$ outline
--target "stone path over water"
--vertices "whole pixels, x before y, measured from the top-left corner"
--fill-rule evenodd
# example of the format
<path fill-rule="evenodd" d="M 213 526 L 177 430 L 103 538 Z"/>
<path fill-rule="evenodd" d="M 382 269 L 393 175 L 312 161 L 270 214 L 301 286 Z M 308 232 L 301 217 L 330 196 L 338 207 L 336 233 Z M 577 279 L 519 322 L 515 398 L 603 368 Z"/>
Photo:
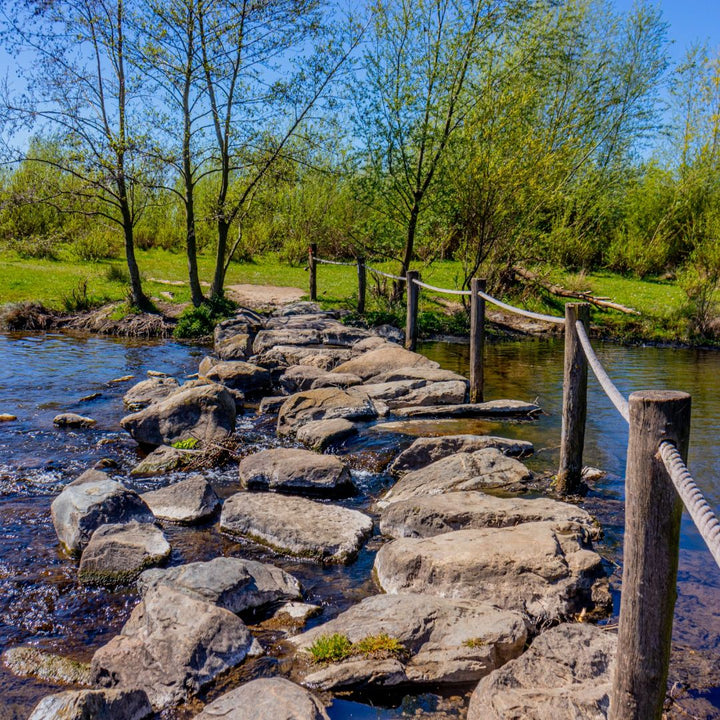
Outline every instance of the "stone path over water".
<path fill-rule="evenodd" d="M 32 720 L 105 716 L 131 720 L 152 716 L 267 720 L 327 718 L 326 704 L 336 695 L 360 698 L 477 688 L 456 716 L 478 720 L 492 718 L 606 718 L 614 634 L 587 621 L 607 615 L 610 601 L 603 564 L 591 544 L 602 535 L 596 522 L 582 508 L 541 495 L 546 483 L 534 477 L 521 460 L 534 451 L 530 443 L 497 437 L 465 435 L 419 439 L 392 461 L 393 486 L 368 505 L 352 500 L 363 492 L 349 466 L 349 457 L 337 451 L 370 426 L 404 418 L 472 416 L 530 420 L 541 408 L 511 399 L 468 405 L 466 379 L 403 347 L 394 328 L 367 330 L 348 327 L 310 303 L 296 303 L 267 318 L 246 310 L 216 328 L 214 353 L 201 362 L 197 378 L 182 384 L 158 374 L 128 390 L 123 428 L 150 453 L 132 474 L 159 476 L 186 468 L 188 477 L 140 496 L 99 470 L 89 470 L 63 490 L 52 504 L 53 521 L 61 544 L 79 559 L 80 581 L 110 585 L 137 582 L 141 598 L 120 633 L 96 651 L 90 664 L 71 676 L 77 688 L 44 698 L 33 711 Z M 243 548 L 261 544 L 278 558 L 293 556 L 320 568 L 353 564 L 368 542 L 378 549 L 372 570 L 374 593 L 342 612 L 308 602 L 299 580 L 275 565 L 243 558 Z M 162 568 L 170 551 L 166 534 L 170 524 L 190 525 L 216 517 L 213 529 L 237 541 L 237 556 Z M 256 411 L 276 423 L 277 447 L 251 452 L 235 428 L 238 416 Z M 222 502 L 203 473 L 203 467 L 238 453 L 237 490 Z M 4 659 L 36 673 L 39 665 L 68 668 L 61 658 L 48 658 L 14 649 Z M 242 678 L 245 666 L 258 669 Z"/>

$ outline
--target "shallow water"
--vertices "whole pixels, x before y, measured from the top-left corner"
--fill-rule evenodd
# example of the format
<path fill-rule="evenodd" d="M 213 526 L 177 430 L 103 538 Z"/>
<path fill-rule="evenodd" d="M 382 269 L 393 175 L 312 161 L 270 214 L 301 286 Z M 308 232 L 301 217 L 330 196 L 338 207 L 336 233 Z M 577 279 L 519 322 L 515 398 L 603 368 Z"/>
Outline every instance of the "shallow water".
<path fill-rule="evenodd" d="M 0 424 L 0 649 L 28 643 L 85 660 L 122 627 L 137 599 L 133 588 L 111 592 L 77 584 L 77 562 L 60 554 L 48 509 L 59 489 L 103 457 L 115 460 L 119 468 L 108 471 L 139 491 L 151 488 L 157 480 L 129 481 L 126 473 L 139 459 L 134 444 L 119 428 L 123 393 L 149 370 L 160 370 L 181 379 L 195 372 L 205 348 L 171 342 L 143 343 L 99 337 L 18 334 L 0 336 L 0 412 L 16 414 L 18 422 Z M 505 423 L 470 420 L 420 421 L 404 425 L 404 436 L 368 428 L 343 449 L 362 493 L 348 503 L 363 508 L 388 485 L 387 477 L 376 472 L 387 459 L 412 440 L 411 434 L 450 434 L 465 432 L 502 435 L 532 440 L 539 452 L 528 462 L 537 472 L 552 471 L 557 463 L 562 385 L 562 345 L 556 341 L 524 341 L 488 345 L 486 364 L 486 394 L 488 399 L 504 397 L 538 401 L 546 412 L 534 423 Z M 693 395 L 693 423 L 689 466 L 712 504 L 720 503 L 720 353 L 601 345 L 598 353 L 622 391 L 664 387 L 687 390 Z M 719 681 L 720 614 L 717 605 L 720 574 L 687 517 L 683 518 L 673 677 L 707 688 L 711 701 Z M 173 564 L 227 554 L 271 561 L 299 577 L 310 601 L 324 605 L 323 621 L 375 591 L 369 576 L 377 543 L 371 542 L 350 568 L 326 567 L 286 558 L 218 534 L 211 525 L 195 529 L 168 527 Z M 591 378 L 585 462 L 609 471 L 612 475 L 594 487 L 584 504 L 602 520 L 607 537 L 600 548 L 610 568 L 621 559 L 622 485 L 627 437 L 626 425 Z M 425 694 L 393 709 L 347 700 L 335 700 L 329 711 L 333 720 L 424 717 L 441 708 L 445 717 L 455 717 L 456 703 Z M 0 665 L 0 720 L 25 718 L 38 698 L 59 688 L 35 680 L 16 678 Z M 467 372 L 467 346 L 434 343 L 422 345 L 421 351 L 450 369 Z M 271 425 L 248 414 L 239 420 L 239 432 L 250 447 L 275 444 Z M 90 415 L 99 422 L 95 428 L 77 431 L 54 429 L 51 419 L 61 410 Z M 211 473 L 218 492 L 226 497 L 235 490 L 236 472 L 232 465 Z M 266 659 L 246 669 L 247 677 L 272 670 L 273 660 Z M 110 380 L 133 374 L 134 380 L 111 384 Z M 192 717 L 191 708 L 166 717 Z M 84 402 L 79 399 L 94 393 L 100 397 Z"/>

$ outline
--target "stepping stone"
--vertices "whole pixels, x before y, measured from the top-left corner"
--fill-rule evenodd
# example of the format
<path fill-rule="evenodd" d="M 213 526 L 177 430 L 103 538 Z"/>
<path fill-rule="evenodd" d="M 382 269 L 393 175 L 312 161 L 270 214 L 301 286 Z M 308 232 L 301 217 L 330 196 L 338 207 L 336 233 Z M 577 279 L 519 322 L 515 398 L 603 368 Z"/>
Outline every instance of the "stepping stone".
<path fill-rule="evenodd" d="M 396 417 L 405 418 L 428 417 L 518 417 L 531 416 L 541 412 L 541 408 L 535 404 L 512 400 L 496 400 L 482 403 L 469 403 L 453 405 L 431 405 L 415 407 L 404 407 L 395 409 L 393 413 Z"/>
<path fill-rule="evenodd" d="M 73 690 L 45 697 L 38 703 L 30 716 L 29 720 L 88 720 L 92 718 L 112 718 L 112 720 L 142 720 L 152 715 L 153 711 L 145 691 L 133 689 L 119 689 L 117 690 Z"/>
<path fill-rule="evenodd" d="M 349 470 L 340 459 L 332 455 L 323 455 L 304 449 L 279 448 L 259 452 L 242 459 L 239 464 L 239 476 L 241 488 L 249 490 L 266 490 L 288 494 L 311 495 L 322 497 L 346 497 L 355 493 L 356 489 L 352 482 Z"/>
<path fill-rule="evenodd" d="M 303 557 L 325 563 L 348 563 L 354 558 L 362 545 L 372 532 L 373 524 L 371 518 L 357 511 L 330 504 L 325 504 L 298 497 L 284 496 L 272 493 L 252 493 L 240 492 L 225 501 L 220 522 L 221 530 L 247 538 L 268 546 L 280 552 Z"/>
<path fill-rule="evenodd" d="M 599 524 L 584 510 L 575 505 L 544 498 L 527 499 L 523 498 L 503 498 L 476 491 L 462 491 L 438 495 L 419 497 L 390 504 L 381 514 L 380 533 L 393 538 L 410 537 L 430 537 L 455 530 L 468 529 L 511 527 L 528 522 L 551 521 L 558 523 L 570 523 L 577 526 L 588 538 L 599 539 L 601 532 Z"/>
<path fill-rule="evenodd" d="M 126 408 L 133 412 L 140 410 L 156 402 L 164 399 L 179 389 L 178 381 L 174 378 L 168 377 L 152 377 L 138 383 L 128 390 L 123 397 L 123 402 Z"/>
<path fill-rule="evenodd" d="M 375 401 L 382 401 L 391 409 L 409 406 L 435 405 L 454 405 L 465 401 L 467 390 L 467 382 L 458 380 L 428 383 L 428 381 L 415 379 L 375 384 L 366 384 L 350 387 L 347 391 L 351 396 L 368 397 Z"/>
<path fill-rule="evenodd" d="M 299 345 L 302 346 L 317 345 L 321 344 L 320 333 L 316 330 L 305 327 L 297 327 L 295 328 L 266 330 L 262 330 L 257 334 L 253 343 L 253 354 L 258 355 L 277 346 Z"/>
<path fill-rule="evenodd" d="M 63 413 L 54 417 L 53 424 L 57 427 L 66 428 L 86 428 L 95 426 L 98 422 L 92 418 L 73 413 Z"/>
<path fill-rule="evenodd" d="M 416 439 L 411 445 L 396 458 L 389 468 L 389 472 L 395 475 L 400 475 L 426 466 L 445 457 L 460 453 L 474 452 L 486 448 L 494 448 L 510 456 L 523 456 L 530 455 L 535 451 L 532 443 L 526 441 L 509 439 L 491 436 L 465 435 L 451 435 L 438 437 L 424 437 Z"/>
<path fill-rule="evenodd" d="M 305 689 L 281 677 L 255 679 L 221 696 L 205 707 L 195 720 L 330 720 L 322 702 Z"/>
<path fill-rule="evenodd" d="M 532 478 L 530 471 L 518 460 L 508 457 L 495 448 L 488 448 L 471 453 L 459 453 L 449 456 L 409 473 L 400 479 L 376 504 L 378 508 L 383 508 L 394 502 L 431 495 L 437 495 L 457 491 L 493 489 L 501 489 L 505 491 L 523 491 L 526 485 Z"/>
<path fill-rule="evenodd" d="M 27 677 L 31 676 L 46 681 L 57 684 L 90 686 L 90 665 L 56 654 L 42 651 L 32 646 L 21 646 L 8 649 L 2 655 L 2 660 L 4 664 L 14 675 Z"/>
<path fill-rule="evenodd" d="M 198 692 L 220 674 L 241 664 L 247 656 L 261 655 L 262 650 L 240 618 L 224 609 L 161 585 L 149 591 L 135 608 L 120 633 L 95 652 L 91 664 L 92 679 L 96 686 L 110 688 L 137 688 L 145 691 L 155 712 L 180 703 Z"/>
<path fill-rule="evenodd" d="M 434 382 L 445 382 L 452 381 L 464 383 L 469 389 L 469 382 L 467 378 L 457 373 L 440 368 L 427 367 L 422 365 L 413 367 L 403 367 L 387 371 L 379 374 L 367 380 L 367 384 L 385 383 L 389 383 L 408 380 L 421 380 L 427 383 Z"/>
<path fill-rule="evenodd" d="M 380 347 L 353 358 L 337 366 L 333 371 L 337 373 L 351 373 L 357 375 L 366 381 L 377 375 L 402 368 L 422 367 L 439 369 L 439 364 L 419 354 L 391 344 L 385 344 Z"/>
<path fill-rule="evenodd" d="M 137 465 L 130 472 L 131 476 L 147 477 L 166 474 L 176 470 L 179 470 L 190 462 L 194 455 L 198 454 L 193 450 L 182 450 L 165 445 L 161 445 L 150 453 Z"/>
<path fill-rule="evenodd" d="M 523 652 L 527 637 L 527 628 L 521 613 L 503 610 L 471 600 L 459 600 L 421 595 L 378 595 L 364 600 L 330 621 L 288 640 L 302 652 L 296 656 L 296 667 L 304 685 L 326 691 L 343 691 L 408 684 L 453 684 L 474 682 Z M 344 636 L 354 645 L 360 644 L 359 648 L 351 649 L 348 658 L 326 664 L 308 664 L 309 648 L 320 638 L 337 634 Z M 382 645 L 383 635 L 397 648 L 378 652 L 361 651 L 363 642 L 369 647 L 374 640 Z"/>
<path fill-rule="evenodd" d="M 289 397 L 282 395 L 284 396 L 272 396 L 264 397 L 261 401 L 258 408 L 258 414 L 277 414 L 284 403 Z"/>
<path fill-rule="evenodd" d="M 279 601 L 301 598 L 300 584 L 292 575 L 270 564 L 232 557 L 221 557 L 205 562 L 196 562 L 165 569 L 151 569 L 144 572 L 138 580 L 138 589 L 143 597 L 148 591 L 162 585 L 189 595 L 203 601 L 211 603 L 237 614 Z"/>
<path fill-rule="evenodd" d="M 252 343 L 250 334 L 239 333 L 225 338 L 215 343 L 214 348 L 215 352 L 220 359 L 224 361 L 244 360 L 252 354 Z"/>
<path fill-rule="evenodd" d="M 257 392 L 270 385 L 270 374 L 266 369 L 252 363 L 240 361 L 222 361 L 216 363 L 201 373 L 201 376 L 215 383 L 246 393 Z"/>
<path fill-rule="evenodd" d="M 155 516 L 160 519 L 185 524 L 200 522 L 212 516 L 220 506 L 220 501 L 209 482 L 201 475 L 195 475 L 189 478 L 157 490 L 141 494 L 142 498 L 150 508 Z"/>
<path fill-rule="evenodd" d="M 344 390 L 333 388 L 325 388 L 298 393 L 289 397 L 281 407 L 278 416 L 277 432 L 280 437 L 294 434 L 301 426 L 313 421 L 343 418 L 349 420 L 368 420 L 377 417 L 377 410 L 370 398 L 351 396 Z"/>
<path fill-rule="evenodd" d="M 605 629 L 585 623 L 561 624 L 543 633 L 535 639 L 527 652 L 484 678 L 471 696 L 467 720 L 557 720 L 561 718 L 581 718 L 585 720 L 607 720 L 617 642 L 617 635 Z"/>
<path fill-rule="evenodd" d="M 85 547 L 94 531 L 102 525 L 135 521 L 152 523 L 156 520 L 149 508 L 137 493 L 112 480 L 104 473 L 94 470 L 88 470 L 73 482 L 69 483 L 51 505 L 52 520 L 59 540 L 70 553 L 77 554 Z"/>
<path fill-rule="evenodd" d="M 256 364 L 273 369 L 303 364 L 311 358 L 316 360 L 321 357 L 326 359 L 326 364 L 316 366 L 328 369 L 352 357 L 352 350 L 347 348 L 335 348 L 318 345 L 307 346 L 297 345 L 279 345 L 254 356 Z"/>
<path fill-rule="evenodd" d="M 84 583 L 106 585 L 126 584 L 132 581 L 146 568 L 159 564 L 170 555 L 171 548 L 160 528 L 150 523 L 140 523 L 132 521 L 128 523 L 102 525 L 94 532 L 83 552 L 79 568 L 79 580 Z"/>
<path fill-rule="evenodd" d="M 322 420 L 310 422 L 299 428 L 296 434 L 296 439 L 300 442 L 314 450 L 321 452 L 330 446 L 336 444 L 349 437 L 357 433 L 357 428 L 356 424 L 346 419 L 339 418 L 332 420 Z"/>
<path fill-rule="evenodd" d="M 526 612 L 536 624 L 566 618 L 585 609 L 592 608 L 594 599 L 605 607 L 609 600 L 600 556 L 585 546 L 582 532 L 577 526 L 546 522 L 532 522 L 509 528 L 460 530 L 426 538 L 403 538 L 384 545 L 375 557 L 374 571 L 380 587 L 389 594 L 410 593 L 427 594 L 492 603 L 501 608 Z M 594 586 L 599 579 L 604 580 L 596 593 Z"/>

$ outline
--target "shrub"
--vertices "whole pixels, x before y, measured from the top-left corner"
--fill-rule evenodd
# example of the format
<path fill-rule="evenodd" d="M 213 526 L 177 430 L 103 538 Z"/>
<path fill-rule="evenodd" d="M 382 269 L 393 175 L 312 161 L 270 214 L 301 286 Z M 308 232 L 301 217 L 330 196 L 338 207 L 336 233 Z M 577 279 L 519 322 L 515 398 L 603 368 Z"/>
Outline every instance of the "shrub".
<path fill-rule="evenodd" d="M 88 294 L 88 279 L 79 281 L 78 286 L 63 296 L 62 301 L 64 309 L 68 312 L 83 312 L 99 306 L 103 304 L 105 299 L 93 296 Z"/>
<path fill-rule="evenodd" d="M 212 333 L 217 322 L 231 315 L 237 307 L 236 303 L 223 297 L 207 300 L 197 307 L 189 307 L 180 315 L 173 334 L 178 338 L 195 338 L 208 336 Z"/>
<path fill-rule="evenodd" d="M 36 235 L 15 239 L 8 243 L 8 247 L 16 252 L 22 259 L 34 259 L 55 260 L 59 260 L 59 247 L 64 239 L 60 235 L 50 234 L 45 235 Z"/>
<path fill-rule="evenodd" d="M 319 636 L 309 648 L 310 653 L 314 662 L 318 663 L 325 662 L 337 662 L 345 659 L 351 655 L 352 645 L 347 636 L 337 633 L 327 636 Z"/>
<path fill-rule="evenodd" d="M 120 250 L 120 243 L 117 235 L 108 229 L 100 228 L 79 236 L 73 243 L 73 251 L 80 260 L 92 262 L 118 257 Z"/>

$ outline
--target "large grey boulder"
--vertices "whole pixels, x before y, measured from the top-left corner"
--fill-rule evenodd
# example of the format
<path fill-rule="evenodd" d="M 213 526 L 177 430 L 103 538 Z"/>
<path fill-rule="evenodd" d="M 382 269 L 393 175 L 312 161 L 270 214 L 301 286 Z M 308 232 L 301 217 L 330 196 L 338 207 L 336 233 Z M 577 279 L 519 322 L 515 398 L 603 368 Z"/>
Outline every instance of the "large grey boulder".
<path fill-rule="evenodd" d="M 391 344 L 387 344 L 353 358 L 335 367 L 332 372 L 355 374 L 365 380 L 383 373 L 401 368 L 418 367 L 438 368 L 439 364 L 426 358 L 419 354 Z"/>
<path fill-rule="evenodd" d="M 317 330 L 298 327 L 294 328 L 269 330 L 262 330 L 257 334 L 253 343 L 253 350 L 254 354 L 258 355 L 277 346 L 299 345 L 303 346 L 316 345 L 321 344 L 320 334 Z"/>
<path fill-rule="evenodd" d="M 372 336 L 372 332 L 366 329 L 348 326 L 335 322 L 327 326 L 320 333 L 322 343 L 335 346 L 353 347 L 360 341 Z"/>
<path fill-rule="evenodd" d="M 28 720 L 142 720 L 152 715 L 153 711 L 145 692 L 137 689 L 123 689 L 121 690 L 72 690 L 45 697 L 36 705 Z"/>
<path fill-rule="evenodd" d="M 590 538 L 597 539 L 600 534 L 600 526 L 586 511 L 576 505 L 544 498 L 527 499 L 514 497 L 503 498 L 476 491 L 461 491 L 444 494 L 418 497 L 392 503 L 382 512 L 380 524 L 381 534 L 394 538 L 407 537 L 430 537 L 455 530 L 497 527 L 511 527 L 527 522 L 550 521 L 575 524 Z"/>
<path fill-rule="evenodd" d="M 215 364 L 204 372 L 204 378 L 226 387 L 246 393 L 258 392 L 270 386 L 270 373 L 264 368 L 252 363 L 240 361 L 222 361 Z"/>
<path fill-rule="evenodd" d="M 372 531 L 373 523 L 369 517 L 358 511 L 301 498 L 270 493 L 250 493 L 242 492 L 234 495 L 225 502 L 221 515 L 220 526 L 222 530 L 254 540 L 281 552 L 327 563 L 346 563 L 352 560 Z"/>
<path fill-rule="evenodd" d="M 315 389 L 327 387 L 334 387 L 345 388 L 361 384 L 362 380 L 356 375 L 348 373 L 337 373 L 327 372 L 318 377 L 312 382 L 311 389 Z"/>
<path fill-rule="evenodd" d="M 231 335 L 215 342 L 214 347 L 215 352 L 220 360 L 225 361 L 246 360 L 252 353 L 252 339 L 250 335 L 245 333 L 238 333 L 240 334 Z"/>
<path fill-rule="evenodd" d="M 181 469 L 191 461 L 198 453 L 193 450 L 181 450 L 171 446 L 161 445 L 148 454 L 148 455 L 129 472 L 132 476 L 146 477 L 160 475 Z"/>
<path fill-rule="evenodd" d="M 165 569 L 153 569 L 145 571 L 138 580 L 138 588 L 143 596 L 153 589 L 162 585 L 200 600 L 214 604 L 236 614 L 279 601 L 301 598 L 300 584 L 293 576 L 270 564 L 232 557 L 220 557 L 206 562 L 196 562 Z"/>
<path fill-rule="evenodd" d="M 331 455 L 322 455 L 308 450 L 289 448 L 279 448 L 261 451 L 245 457 L 239 462 L 239 476 L 241 488 L 251 490 L 266 490 L 291 494 L 310 495 L 332 497 L 353 495 L 355 490 L 349 471 L 345 465 L 338 457 Z"/>
<path fill-rule="evenodd" d="M 356 433 L 357 429 L 356 424 L 348 420 L 341 418 L 336 419 L 314 421 L 306 424 L 299 428 L 296 434 L 296 439 L 300 442 L 314 450 L 321 452 L 331 445 L 338 443 Z"/>
<path fill-rule="evenodd" d="M 322 703 L 307 690 L 281 677 L 255 679 L 221 696 L 205 707 L 195 720 L 329 720 Z"/>
<path fill-rule="evenodd" d="M 347 391 L 349 395 L 367 396 L 374 400 L 382 401 L 391 409 L 409 406 L 415 407 L 420 406 L 455 405 L 465 401 L 467 390 L 467 382 L 456 380 L 437 382 L 428 382 L 424 380 L 412 379 L 384 383 L 366 384 L 350 387 Z"/>
<path fill-rule="evenodd" d="M 469 383 L 468 379 L 461 375 L 449 370 L 420 365 L 412 367 L 401 367 L 384 372 L 368 379 L 366 383 L 371 384 L 389 383 L 410 380 L 421 380 L 427 383 L 434 382 L 462 382 L 469 388 Z"/>
<path fill-rule="evenodd" d="M 142 494 L 142 498 L 150 508 L 155 516 L 160 519 L 185 524 L 200 522 L 212 516 L 220 506 L 220 501 L 209 482 L 201 475 L 195 475 L 189 478 L 156 490 Z"/>
<path fill-rule="evenodd" d="M 522 456 L 531 455 L 534 451 L 533 444 L 526 441 L 490 436 L 482 436 L 465 434 L 434 437 L 422 437 L 415 440 L 406 450 L 401 453 L 389 467 L 389 472 L 395 475 L 400 475 L 426 466 L 445 457 L 460 453 L 474 452 L 486 448 L 495 448 L 510 456 Z"/>
<path fill-rule="evenodd" d="M 536 638 L 526 653 L 483 679 L 471 697 L 467 720 L 605 720 L 608 714 L 613 670 L 616 655 L 617 637 L 613 632 L 590 624 L 576 623 L 560 625 L 545 632 Z"/>
<path fill-rule="evenodd" d="M 139 443 L 156 446 L 163 445 L 170 445 L 176 441 L 194 438 L 205 444 L 220 443 L 235 430 L 236 406 L 233 397 L 223 388 L 216 384 L 206 384 L 194 387 L 183 388 L 165 399 L 155 403 L 141 411 L 127 416 L 121 420 L 120 425 Z"/>
<path fill-rule="evenodd" d="M 382 508 L 394 502 L 430 495 L 436 495 L 456 491 L 495 489 L 510 491 L 523 490 L 525 485 L 532 477 L 530 471 L 518 460 L 508 457 L 495 448 L 488 448 L 471 453 L 459 453 L 444 458 L 405 475 L 377 502 L 377 507 Z"/>
<path fill-rule="evenodd" d="M 349 658 L 323 666 L 300 664 L 298 669 L 304 685 L 324 690 L 342 691 L 370 686 L 390 686 L 410 683 L 421 684 L 456 684 L 476 681 L 522 653 L 527 637 L 526 625 L 520 613 L 500 609 L 472 600 L 457 600 L 421 595 L 378 595 L 364 600 L 330 621 L 298 636 L 290 638 L 289 642 L 306 652 L 320 637 L 336 634 L 344 635 L 354 645 L 385 634 L 401 646 L 399 650 L 375 654 L 352 650 Z"/>
<path fill-rule="evenodd" d="M 263 318 L 252 310 L 243 308 L 232 317 L 222 321 L 215 326 L 214 333 L 214 342 L 216 346 L 223 341 L 239 335 L 247 334 L 251 335 L 257 332 L 263 326 Z"/>
<path fill-rule="evenodd" d="M 351 396 L 346 391 L 335 388 L 325 388 L 298 393 L 289 397 L 281 407 L 278 414 L 277 433 L 281 436 L 294 434 L 303 425 L 312 421 L 342 418 L 350 420 L 371 419 L 377 417 L 377 409 L 371 400 L 366 397 Z"/>
<path fill-rule="evenodd" d="M 320 368 L 309 365 L 297 365 L 288 367 L 278 379 L 279 388 L 287 394 L 291 394 L 311 389 L 315 380 L 329 374 L 328 372 Z"/>
<path fill-rule="evenodd" d="M 67 485 L 51 505 L 52 520 L 58 538 L 68 551 L 75 554 L 81 551 L 87 544 L 93 532 L 102 525 L 114 523 L 124 523 L 136 520 L 140 522 L 155 522 L 151 511 L 137 493 L 112 480 L 104 473 L 94 470 L 88 470 L 75 480 Z"/>
<path fill-rule="evenodd" d="M 160 528 L 150 523 L 140 523 L 132 521 L 128 523 L 101 525 L 92 535 L 82 554 L 79 570 L 79 580 L 84 583 L 106 585 L 126 584 L 132 581 L 146 568 L 159 564 L 170 555 L 171 548 Z"/>
<path fill-rule="evenodd" d="M 169 377 L 151 377 L 138 383 L 128 390 L 123 397 L 123 402 L 126 408 L 133 412 L 143 409 L 153 403 L 161 400 L 178 390 L 179 386 L 178 382 L 175 378 Z"/>
<path fill-rule="evenodd" d="M 415 406 L 400 407 L 394 410 L 393 414 L 398 417 L 405 418 L 430 417 L 439 417 L 444 418 L 453 417 L 532 417 L 542 410 L 537 404 L 515 400 L 494 400 L 481 403 L 467 403 L 459 404 Z"/>
<path fill-rule="evenodd" d="M 146 692 L 154 710 L 158 711 L 178 703 L 197 692 L 220 674 L 240 664 L 249 655 L 261 654 L 261 650 L 245 625 L 236 615 L 224 609 L 164 586 L 159 586 L 150 590 L 135 608 L 120 634 L 95 652 L 91 664 L 93 680 L 97 686 L 108 688 L 139 688 Z"/>
<path fill-rule="evenodd" d="M 417 593 L 490 602 L 502 608 L 526 612 L 537 623 L 566 618 L 593 606 L 593 586 L 597 580 L 604 577 L 600 556 L 586 547 L 582 530 L 575 525 L 549 522 L 532 522 L 508 528 L 472 529 L 450 532 L 427 538 L 402 538 L 384 545 L 376 556 L 374 568 L 379 585 L 387 593 Z"/>
<path fill-rule="evenodd" d="M 348 348 L 339 348 L 316 345 L 309 346 L 295 345 L 277 345 L 253 357 L 258 364 L 271 369 L 303 364 L 312 364 L 327 369 L 347 360 L 352 356 L 352 350 Z M 323 364 L 318 364 L 320 358 L 324 359 Z"/>

